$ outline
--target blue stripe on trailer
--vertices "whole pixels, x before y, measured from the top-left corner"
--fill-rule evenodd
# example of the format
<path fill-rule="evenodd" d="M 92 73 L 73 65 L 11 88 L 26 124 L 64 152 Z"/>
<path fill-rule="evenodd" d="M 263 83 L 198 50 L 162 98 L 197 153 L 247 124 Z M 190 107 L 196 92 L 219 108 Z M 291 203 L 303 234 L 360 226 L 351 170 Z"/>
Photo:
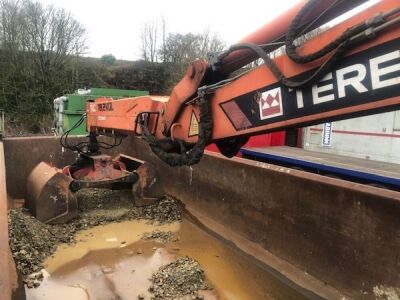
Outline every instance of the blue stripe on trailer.
<path fill-rule="evenodd" d="M 400 186 L 400 178 L 396 178 L 390 177 L 349 169 L 337 167 L 330 165 L 325 165 L 293 158 L 264 153 L 245 149 L 241 149 L 242 154 L 250 155 L 288 164 L 299 167 L 305 167 L 329 172 L 332 174 L 338 174 L 352 177 L 370 181 L 371 182 Z"/>

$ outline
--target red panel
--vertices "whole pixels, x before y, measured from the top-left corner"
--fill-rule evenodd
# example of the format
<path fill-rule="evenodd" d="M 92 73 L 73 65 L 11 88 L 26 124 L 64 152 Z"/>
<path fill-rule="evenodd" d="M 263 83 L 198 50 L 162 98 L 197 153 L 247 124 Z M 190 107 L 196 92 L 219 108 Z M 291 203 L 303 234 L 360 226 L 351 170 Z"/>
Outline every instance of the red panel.
<path fill-rule="evenodd" d="M 209 145 L 206 147 L 206 150 L 219 153 L 219 151 L 216 145 L 214 144 L 216 143 L 213 143 Z"/>
<path fill-rule="evenodd" d="M 284 146 L 285 144 L 285 138 L 286 136 L 285 131 L 279 131 L 281 132 L 272 133 L 271 136 L 271 141 L 270 146 Z"/>
<path fill-rule="evenodd" d="M 280 146 L 284 146 L 285 144 L 285 131 L 279 131 L 281 132 L 277 132 L 268 134 L 264 134 L 251 137 L 249 139 L 248 143 L 246 143 L 244 147 L 261 147 Z M 217 146 L 213 143 L 206 147 L 206 150 L 219 153 Z M 237 156 L 241 156 L 240 152 Z"/>

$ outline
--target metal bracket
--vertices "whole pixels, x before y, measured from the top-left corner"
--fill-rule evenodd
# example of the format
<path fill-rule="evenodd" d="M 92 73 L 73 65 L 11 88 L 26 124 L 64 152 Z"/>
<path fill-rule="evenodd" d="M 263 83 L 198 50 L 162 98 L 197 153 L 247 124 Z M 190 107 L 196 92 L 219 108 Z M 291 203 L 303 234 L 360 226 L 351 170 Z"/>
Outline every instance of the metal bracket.
<path fill-rule="evenodd" d="M 119 189 L 130 189 L 135 182 L 139 179 L 138 175 L 134 172 L 133 172 L 128 175 L 120 178 L 108 180 L 95 181 L 81 180 L 72 180 L 69 187 L 72 192 L 76 192 L 81 189 L 86 188 L 104 188 L 116 190 Z"/>
<path fill-rule="evenodd" d="M 158 112 L 143 112 L 139 113 L 135 121 L 135 126 L 134 131 L 136 135 L 142 134 L 138 132 L 138 127 L 140 128 L 143 126 L 147 128 L 151 134 L 155 134 L 157 129 L 160 113 Z M 152 128 L 149 128 L 149 124 L 153 124 Z"/>

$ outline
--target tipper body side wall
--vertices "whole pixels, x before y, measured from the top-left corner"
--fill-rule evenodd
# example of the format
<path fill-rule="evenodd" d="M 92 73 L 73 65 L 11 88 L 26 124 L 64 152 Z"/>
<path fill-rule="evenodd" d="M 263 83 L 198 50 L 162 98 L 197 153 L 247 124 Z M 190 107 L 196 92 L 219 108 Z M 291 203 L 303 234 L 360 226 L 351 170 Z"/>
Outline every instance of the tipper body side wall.
<path fill-rule="evenodd" d="M 357 296 L 360 290 L 371 290 L 378 285 L 395 286 L 400 282 L 398 252 L 400 245 L 400 193 L 357 184 L 257 162 L 240 159 L 226 159 L 219 155 L 209 154 L 196 166 L 172 168 L 159 161 L 139 139 L 127 138 L 118 150 L 156 165 L 162 177 L 162 185 L 167 193 L 183 201 L 187 208 L 228 228 L 253 243 L 343 292 L 349 295 Z M 57 138 L 52 137 L 4 139 L 7 175 L 7 189 L 11 197 L 19 199 L 24 195 L 24 185 L 28 175 L 36 163 L 44 159 L 49 160 L 56 166 L 61 166 L 75 159 L 74 154 L 62 152 Z M 26 155 L 27 146 L 30 150 L 30 154 Z"/>

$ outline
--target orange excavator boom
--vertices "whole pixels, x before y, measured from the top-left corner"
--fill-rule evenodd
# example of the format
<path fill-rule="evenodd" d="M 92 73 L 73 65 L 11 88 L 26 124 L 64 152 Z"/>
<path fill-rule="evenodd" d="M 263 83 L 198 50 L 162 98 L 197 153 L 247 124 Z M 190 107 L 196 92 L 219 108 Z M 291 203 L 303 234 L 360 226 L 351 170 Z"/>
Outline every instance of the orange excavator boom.
<path fill-rule="evenodd" d="M 211 55 L 208 61 L 201 59 L 190 64 L 184 77 L 174 88 L 169 97 L 149 96 L 116 100 L 108 98 L 100 98 L 87 103 L 86 113 L 76 125 L 80 126 L 85 117 L 90 141 L 72 145 L 68 144 L 68 131 L 62 136 L 61 142 L 64 147 L 82 154 L 75 163 L 60 170 L 50 170 L 48 165 L 44 164 L 34 170 L 30 177 L 28 191 L 35 191 L 34 195 L 27 196 L 32 212 L 37 207 L 52 207 L 42 221 L 62 222 L 75 215 L 76 201 L 72 193 L 82 188 L 93 187 L 122 188 L 131 187 L 137 203 L 150 203 L 162 195 L 162 190 L 157 188 L 157 169 L 145 162 L 123 155 L 112 158 L 99 152 L 99 148 L 111 148 L 120 144 L 124 135 L 141 135 L 156 155 L 170 166 L 193 165 L 200 161 L 206 146 L 215 142 L 222 154 L 229 157 L 234 156 L 252 135 L 294 127 L 299 127 L 393 110 L 400 108 L 400 13 L 399 0 L 382 0 L 333 25 L 329 21 L 365 1 L 325 0 L 309 0 L 301 2 L 283 15 L 273 20 L 260 29 L 225 51 Z M 58 203 L 60 207 L 45 205 L 53 202 L 55 190 L 64 195 Z M 113 144 L 97 141 L 97 135 L 113 136 L 115 140 Z M 52 174 L 48 184 L 34 181 L 42 175 L 36 172 Z M 255 60 L 261 63 L 254 68 L 244 66 Z"/>
<path fill-rule="evenodd" d="M 101 98 L 87 105 L 87 127 L 90 132 L 107 134 L 124 133 L 142 134 L 142 128 L 146 126 L 146 132 L 158 140 L 165 138 L 187 144 L 187 149 L 198 142 L 202 124 L 200 106 L 203 99 L 213 126 L 206 143 L 216 142 L 223 151 L 224 141 L 236 139 L 239 147 L 248 136 L 293 127 L 300 127 L 330 121 L 377 113 L 397 109 L 400 104 L 399 72 L 400 46 L 399 6 L 397 0 L 383 0 L 321 33 L 298 47 L 293 46 L 298 35 L 297 25 L 332 6 L 338 1 L 309 1 L 303 11 L 297 6 L 270 24 L 273 29 L 269 31 L 264 27 L 217 57 L 215 61 L 198 60 L 190 65 L 183 79 L 177 84 L 169 98 L 147 97 L 117 100 Z M 287 29 L 293 37 L 285 42 L 287 54 L 282 54 L 272 59 L 271 54 L 264 51 L 264 47 L 250 41 L 270 42 L 280 38 Z M 263 60 L 263 64 L 235 77 L 226 77 L 224 73 L 234 65 L 238 66 L 247 61 L 249 53 Z M 307 59 L 315 54 L 315 49 L 331 48 L 318 57 Z M 296 24 L 289 26 L 288 16 L 295 19 Z"/>

